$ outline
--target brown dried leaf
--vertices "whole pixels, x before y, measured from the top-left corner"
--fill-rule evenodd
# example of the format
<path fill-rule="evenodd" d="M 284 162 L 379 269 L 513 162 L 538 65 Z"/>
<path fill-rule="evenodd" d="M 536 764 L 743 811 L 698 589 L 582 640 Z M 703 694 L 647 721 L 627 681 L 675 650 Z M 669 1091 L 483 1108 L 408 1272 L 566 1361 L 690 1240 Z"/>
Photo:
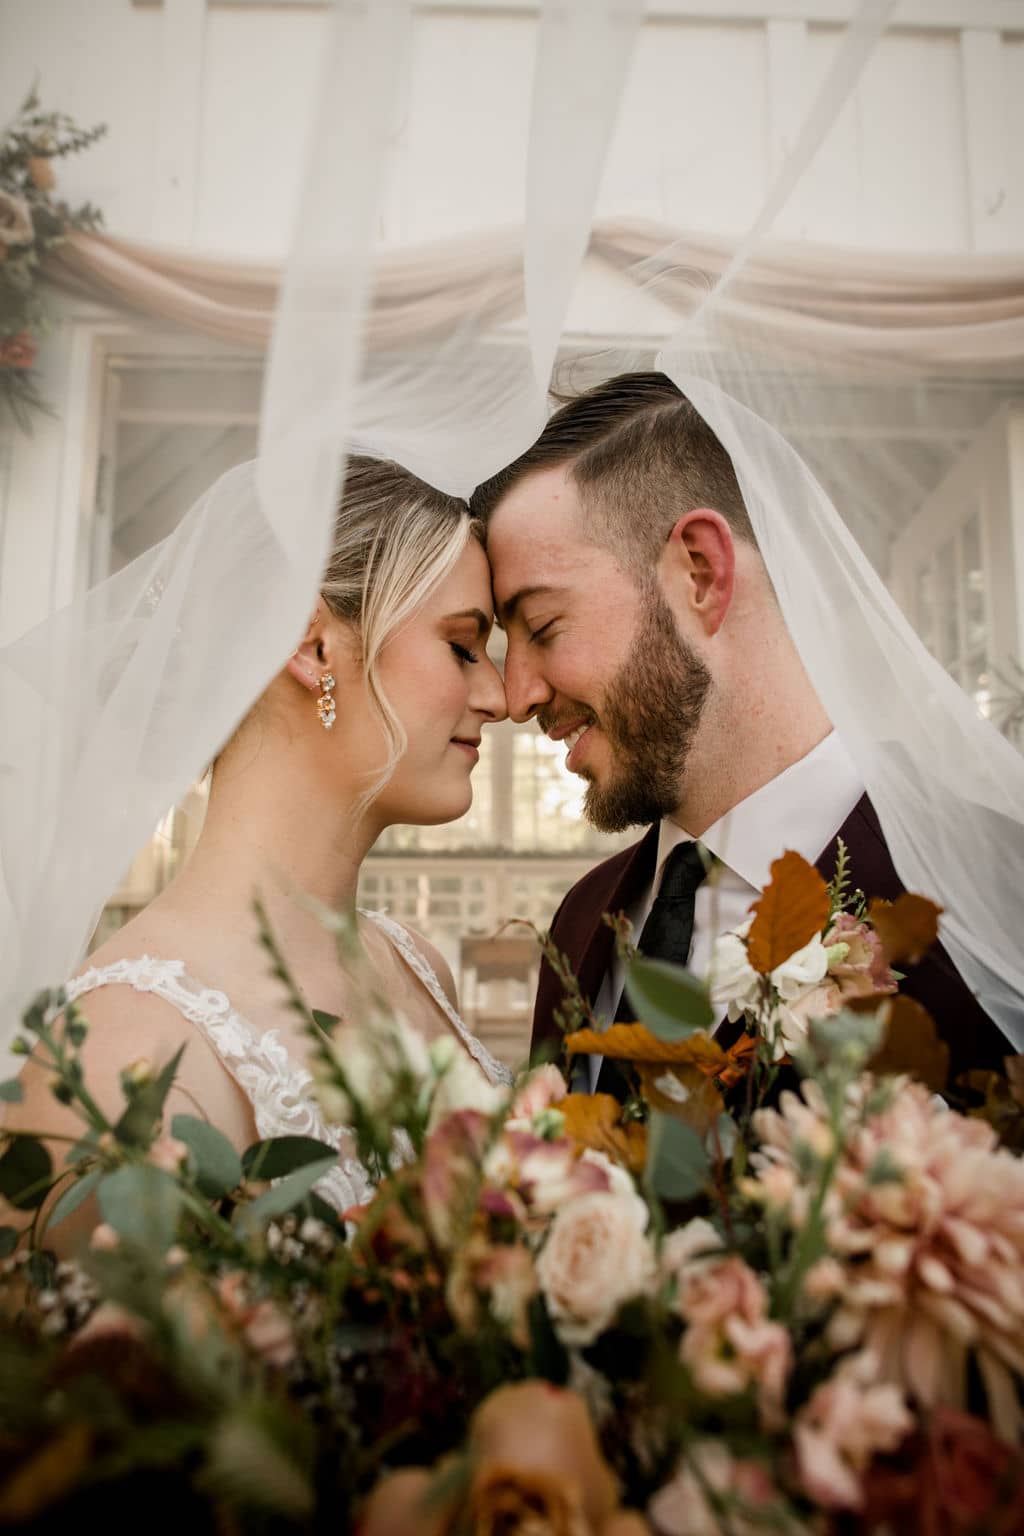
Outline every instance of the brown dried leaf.
<path fill-rule="evenodd" d="M 558 1106 L 564 1117 L 566 1133 L 581 1147 L 602 1151 L 637 1175 L 642 1172 L 646 1162 L 647 1140 L 647 1126 L 637 1121 L 620 1123 L 622 1106 L 612 1094 L 574 1094 L 567 1095 Z"/>
<path fill-rule="evenodd" d="M 1024 1054 L 1017 1054 L 1004 1057 L 1004 1068 L 1010 1095 L 1016 1104 L 1024 1108 Z"/>
<path fill-rule="evenodd" d="M 0 1494 L 0 1522 L 12 1525 L 32 1520 L 48 1507 L 57 1503 L 74 1488 L 90 1459 L 92 1436 L 90 1429 L 82 1423 L 71 1423 L 13 1472 Z"/>
<path fill-rule="evenodd" d="M 727 1049 L 725 1062 L 715 1074 L 716 1079 L 720 1086 L 728 1090 L 746 1078 L 753 1069 L 757 1059 L 759 1044 L 758 1037 L 744 1033 Z"/>
<path fill-rule="evenodd" d="M 724 1103 L 715 1079 L 693 1066 L 671 1066 L 644 1064 L 638 1067 L 643 1097 L 651 1106 L 682 1121 L 703 1137 L 724 1111 Z"/>
<path fill-rule="evenodd" d="M 710 1072 L 725 1063 L 726 1057 L 722 1047 L 704 1032 L 697 1032 L 680 1041 L 670 1042 L 661 1039 L 642 1024 L 617 1023 L 602 1031 L 587 1029 L 577 1031 L 566 1038 L 565 1045 L 569 1054 L 594 1054 L 628 1062 L 702 1066 Z"/>
<path fill-rule="evenodd" d="M 949 1048 L 938 1036 L 934 1020 L 925 1008 L 910 997 L 895 995 L 886 998 L 878 1011 L 885 1028 L 885 1035 L 878 1051 L 868 1064 L 868 1070 L 878 1074 L 909 1074 L 938 1093 L 946 1087 L 949 1071 Z"/>
<path fill-rule="evenodd" d="M 878 935 L 889 964 L 918 963 L 938 938 L 938 920 L 943 908 L 927 898 L 905 891 L 892 903 L 874 899 L 870 905 L 868 917 Z"/>
<path fill-rule="evenodd" d="M 753 907 L 755 915 L 748 937 L 748 960 L 753 969 L 760 974 L 768 975 L 804 946 L 826 926 L 830 911 L 828 888 L 821 874 L 796 852 L 789 850 L 771 865 L 769 883 Z"/>

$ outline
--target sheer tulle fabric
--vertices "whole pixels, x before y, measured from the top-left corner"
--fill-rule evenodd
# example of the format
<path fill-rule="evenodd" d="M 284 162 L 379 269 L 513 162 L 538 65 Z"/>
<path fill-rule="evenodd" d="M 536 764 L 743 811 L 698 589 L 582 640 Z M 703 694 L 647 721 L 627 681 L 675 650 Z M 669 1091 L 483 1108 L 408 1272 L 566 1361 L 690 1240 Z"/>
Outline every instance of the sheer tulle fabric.
<path fill-rule="evenodd" d="M 880 338 L 874 293 L 867 326 L 858 327 L 858 296 L 831 275 L 826 313 L 809 297 L 807 328 L 779 323 L 750 297 L 777 271 L 783 289 L 796 279 L 770 243 L 774 223 L 837 122 L 893 9 L 870 0 L 836 42 L 831 63 L 759 211 L 729 257 L 694 271 L 653 221 L 611 264 L 643 298 L 635 336 L 609 349 L 594 321 L 594 271 L 584 259 L 593 229 L 631 210 L 608 205 L 602 175 L 631 144 L 647 181 L 670 177 L 680 206 L 702 151 L 711 151 L 718 124 L 705 123 L 706 142 L 680 146 L 630 80 L 643 15 L 639 0 L 545 0 L 535 24 L 532 87 L 513 154 L 505 125 L 466 103 L 466 125 L 484 160 L 494 134 L 493 182 L 481 202 L 515 212 L 500 239 L 500 300 L 477 285 L 465 306 L 438 305 L 450 323 L 426 333 L 366 322 L 370 297 L 395 257 L 376 248 L 377 219 L 404 136 L 415 133 L 424 77 L 417 7 L 394 0 L 337 6 L 327 31 L 301 207 L 276 317 L 264 388 L 259 459 L 219 480 L 162 545 L 0 654 L 0 852 L 5 877 L 3 1039 L 34 990 L 68 975 L 79 961 L 97 912 L 136 850 L 233 729 L 296 643 L 322 567 L 346 444 L 394 457 L 442 488 L 465 494 L 533 440 L 547 414 L 546 388 L 560 348 L 581 383 L 655 360 L 692 399 L 731 454 L 781 606 L 814 683 L 877 807 L 903 882 L 944 902 L 944 936 L 959 968 L 1015 1045 L 1024 1047 L 1024 969 L 1016 922 L 1024 879 L 1024 762 L 923 647 L 860 546 L 851 507 L 906 491 L 916 471 L 850 433 L 826 439 L 805 463 L 788 440 L 811 442 L 827 396 L 829 421 L 874 421 L 896 398 L 918 423 L 940 418 L 946 374 L 941 334 L 901 350 L 898 324 Z M 440 235 L 475 249 L 495 233 L 468 193 Z M 1017 327 L 986 352 L 985 379 L 1021 379 L 1024 351 Z M 935 480 L 935 463 L 921 465 L 921 488 Z M 808 251 L 803 272 L 828 261 Z"/>

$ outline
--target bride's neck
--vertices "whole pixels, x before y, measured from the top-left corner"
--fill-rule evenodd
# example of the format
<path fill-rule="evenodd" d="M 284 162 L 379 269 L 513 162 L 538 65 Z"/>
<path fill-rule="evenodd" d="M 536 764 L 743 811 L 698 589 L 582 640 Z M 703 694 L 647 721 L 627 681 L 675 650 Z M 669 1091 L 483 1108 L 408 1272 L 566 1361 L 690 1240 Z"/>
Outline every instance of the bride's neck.
<path fill-rule="evenodd" d="M 339 794 L 337 786 L 320 784 L 295 761 L 273 761 L 274 753 L 262 754 L 246 764 L 229 759 L 215 769 L 203 829 L 194 852 L 175 884 L 177 898 L 224 913 L 251 908 L 253 897 L 258 894 L 273 921 L 296 909 L 294 892 L 302 892 L 337 912 L 354 906 L 361 863 L 381 830 L 368 818 L 354 819 L 355 788 L 350 795 Z"/>

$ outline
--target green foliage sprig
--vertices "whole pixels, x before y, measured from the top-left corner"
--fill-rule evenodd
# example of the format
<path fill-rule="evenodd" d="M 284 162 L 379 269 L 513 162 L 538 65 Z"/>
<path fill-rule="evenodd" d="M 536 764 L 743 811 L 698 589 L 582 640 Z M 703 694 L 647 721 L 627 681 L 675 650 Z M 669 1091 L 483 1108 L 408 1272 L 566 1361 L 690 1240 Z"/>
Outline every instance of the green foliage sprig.
<path fill-rule="evenodd" d="M 103 124 L 84 131 L 65 113 L 43 111 L 34 86 L 15 116 L 0 135 L 0 411 L 7 409 L 22 430 L 30 431 L 32 411 L 47 411 L 34 366 L 39 338 L 47 333 L 51 323 L 48 306 L 39 288 L 44 258 L 66 240 L 70 230 L 95 229 L 103 221 L 99 209 L 87 202 L 75 207 L 55 197 L 54 161 L 88 148 L 107 131 Z"/>

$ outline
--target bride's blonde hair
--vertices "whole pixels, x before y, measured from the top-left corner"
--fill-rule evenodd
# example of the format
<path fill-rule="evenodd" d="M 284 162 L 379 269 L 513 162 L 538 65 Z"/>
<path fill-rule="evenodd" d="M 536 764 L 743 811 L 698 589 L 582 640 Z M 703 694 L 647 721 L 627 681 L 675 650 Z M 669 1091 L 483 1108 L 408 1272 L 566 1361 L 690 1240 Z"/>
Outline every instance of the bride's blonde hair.
<path fill-rule="evenodd" d="M 361 797 L 355 810 L 360 814 L 384 787 L 407 748 L 407 736 L 379 681 L 378 662 L 383 648 L 414 615 L 457 562 L 471 537 L 479 536 L 481 526 L 472 519 L 467 502 L 438 491 L 399 464 L 355 454 L 347 460 L 345 478 L 321 593 L 332 614 L 354 626 L 359 640 L 361 661 L 369 698 L 380 719 L 388 746 L 388 759 L 380 774 Z"/>

